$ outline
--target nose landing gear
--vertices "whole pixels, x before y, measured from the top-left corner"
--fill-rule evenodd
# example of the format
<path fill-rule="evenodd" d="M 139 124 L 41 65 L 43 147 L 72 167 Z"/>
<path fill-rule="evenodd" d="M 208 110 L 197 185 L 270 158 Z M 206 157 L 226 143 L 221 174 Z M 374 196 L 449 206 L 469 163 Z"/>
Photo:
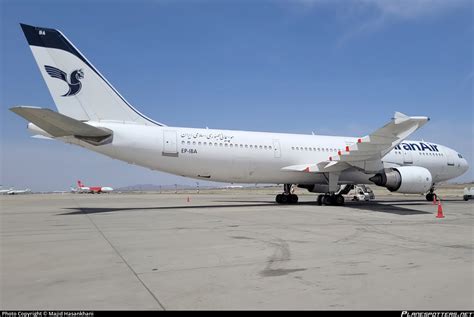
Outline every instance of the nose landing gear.
<path fill-rule="evenodd" d="M 434 187 L 432 187 L 429 192 L 429 193 L 425 194 L 427 195 L 425 196 L 427 201 L 433 201 L 435 198 L 437 201 L 437 196 L 434 192 Z"/>

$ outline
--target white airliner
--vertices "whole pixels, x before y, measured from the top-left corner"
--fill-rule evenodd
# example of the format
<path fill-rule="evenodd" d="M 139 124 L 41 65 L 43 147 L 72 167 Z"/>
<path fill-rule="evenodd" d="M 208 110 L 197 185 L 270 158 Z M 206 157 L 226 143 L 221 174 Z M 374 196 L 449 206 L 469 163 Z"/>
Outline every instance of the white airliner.
<path fill-rule="evenodd" d="M 79 179 L 77 182 L 77 188 L 73 190 L 74 192 L 81 193 L 87 193 L 96 194 L 105 193 L 109 193 L 113 191 L 113 188 L 111 187 L 97 186 L 85 186 Z"/>
<path fill-rule="evenodd" d="M 0 195 L 5 195 L 9 193 L 9 192 L 13 190 L 13 187 L 12 187 L 8 189 L 0 189 Z"/>
<path fill-rule="evenodd" d="M 306 135 L 172 127 L 146 117 L 128 103 L 104 77 L 59 30 L 37 27 L 21 24 L 22 28 L 40 70 L 59 112 L 43 108 L 20 106 L 10 109 L 30 122 L 27 127 L 38 135 L 77 145 L 113 158 L 152 169 L 192 178 L 231 183 L 265 183 L 284 184 L 283 193 L 276 196 L 276 203 L 297 203 L 298 197 L 290 192 L 293 184 L 319 194 L 317 203 L 340 205 L 344 203 L 343 195 L 355 184 L 376 184 L 398 193 L 427 194 L 425 198 L 432 201 L 436 184 L 462 175 L 468 168 L 467 161 L 455 150 L 430 142 L 405 140 L 408 136 L 425 124 L 429 119 L 423 116 L 409 116 L 396 112 L 392 120 L 369 135 L 358 137 Z"/>
<path fill-rule="evenodd" d="M 31 189 L 27 188 L 27 189 L 16 190 L 13 188 L 11 188 L 7 190 L 0 190 L 0 194 L 5 195 L 13 195 L 24 194 L 31 193 Z"/>

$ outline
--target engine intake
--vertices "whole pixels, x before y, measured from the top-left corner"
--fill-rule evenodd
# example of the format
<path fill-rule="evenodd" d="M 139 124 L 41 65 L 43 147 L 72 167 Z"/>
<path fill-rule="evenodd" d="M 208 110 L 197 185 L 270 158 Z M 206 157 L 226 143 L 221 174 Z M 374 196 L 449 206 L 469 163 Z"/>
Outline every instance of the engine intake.
<path fill-rule="evenodd" d="M 409 193 L 426 193 L 432 186 L 432 175 L 426 168 L 415 166 L 405 166 L 401 167 L 395 168 L 387 172 L 377 174 L 369 179 L 369 180 L 379 186 L 385 187 L 392 192 Z"/>

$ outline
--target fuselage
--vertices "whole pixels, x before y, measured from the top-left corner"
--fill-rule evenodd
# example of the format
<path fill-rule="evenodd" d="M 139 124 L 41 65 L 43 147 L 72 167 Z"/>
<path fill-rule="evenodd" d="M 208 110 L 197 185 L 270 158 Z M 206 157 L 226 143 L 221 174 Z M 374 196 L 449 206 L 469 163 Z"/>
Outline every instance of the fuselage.
<path fill-rule="evenodd" d="M 293 134 L 171 127 L 148 126 L 109 122 L 88 122 L 89 124 L 107 128 L 114 131 L 113 139 L 107 144 L 95 146 L 73 138 L 65 138 L 66 142 L 78 144 L 89 149 L 132 164 L 187 177 L 212 181 L 236 183 L 264 183 L 323 184 L 327 182 L 327 176 L 323 173 L 307 173 L 281 170 L 286 166 L 315 163 L 326 161 L 347 146 L 357 142 L 357 138 L 351 137 Z M 468 168 L 468 164 L 461 154 L 447 147 L 430 142 L 406 140 L 386 154 L 382 159 L 385 168 L 401 166 L 423 166 L 431 172 L 434 184 L 462 175 Z M 366 174 L 354 168 L 350 168 L 340 173 L 339 184 L 370 184 L 369 178 L 374 174 Z"/>

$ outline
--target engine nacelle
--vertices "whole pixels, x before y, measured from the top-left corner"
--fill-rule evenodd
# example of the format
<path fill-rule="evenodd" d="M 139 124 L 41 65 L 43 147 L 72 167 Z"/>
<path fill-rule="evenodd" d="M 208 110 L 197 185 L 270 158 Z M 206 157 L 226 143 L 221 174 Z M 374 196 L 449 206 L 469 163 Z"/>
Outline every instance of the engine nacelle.
<path fill-rule="evenodd" d="M 313 193 L 328 193 L 329 191 L 329 185 L 327 184 L 299 184 L 298 187 L 300 188 L 304 188 Z M 339 185 L 338 188 L 336 191 L 338 191 L 340 187 Z"/>
<path fill-rule="evenodd" d="M 369 179 L 377 185 L 382 186 L 393 192 L 405 193 L 420 194 L 428 192 L 432 186 L 432 176 L 429 170 L 425 168 L 416 166 L 406 166 L 394 168 L 390 171 L 377 174 Z"/>

